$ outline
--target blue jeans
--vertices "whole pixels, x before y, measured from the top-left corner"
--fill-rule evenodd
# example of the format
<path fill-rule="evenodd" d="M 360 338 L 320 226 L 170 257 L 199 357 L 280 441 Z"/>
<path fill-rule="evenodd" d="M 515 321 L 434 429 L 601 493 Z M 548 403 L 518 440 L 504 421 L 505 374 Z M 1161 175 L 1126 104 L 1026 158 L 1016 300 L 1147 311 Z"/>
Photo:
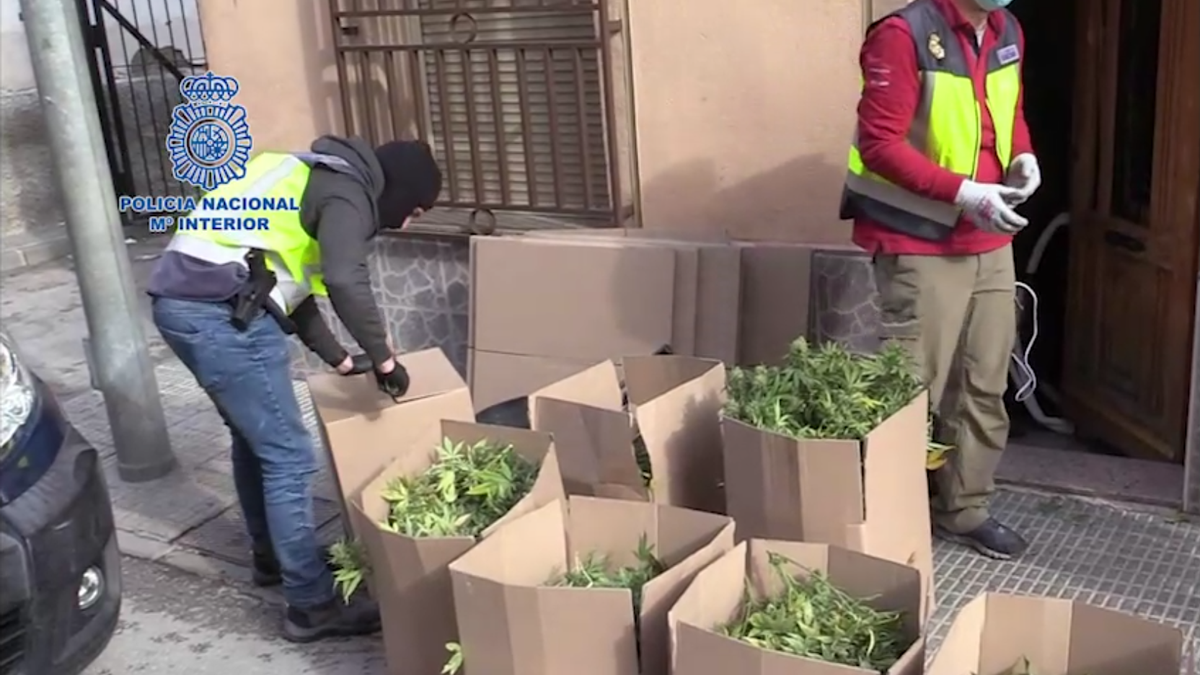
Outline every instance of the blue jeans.
<path fill-rule="evenodd" d="M 293 390 L 287 338 L 274 319 L 264 313 L 252 321 L 246 332 L 240 332 L 230 324 L 231 306 L 227 304 L 156 298 L 153 303 L 153 320 L 168 346 L 192 373 L 213 402 L 231 431 L 233 476 L 248 532 L 256 548 L 272 547 L 281 567 L 284 596 L 291 606 L 307 609 L 335 599 L 333 579 L 319 553 L 314 523 L 314 506 L 311 485 L 316 466 L 313 445 Z"/>

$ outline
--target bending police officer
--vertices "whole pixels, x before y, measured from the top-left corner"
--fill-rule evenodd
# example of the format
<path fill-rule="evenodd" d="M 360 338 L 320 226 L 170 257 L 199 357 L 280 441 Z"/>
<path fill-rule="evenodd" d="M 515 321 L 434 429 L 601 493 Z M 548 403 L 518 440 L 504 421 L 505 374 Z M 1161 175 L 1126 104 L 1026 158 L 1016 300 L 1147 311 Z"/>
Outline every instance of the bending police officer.
<path fill-rule="evenodd" d="M 388 331 L 374 299 L 368 265 L 371 242 L 382 229 L 399 229 L 432 206 L 441 188 L 441 173 L 427 144 L 415 141 L 392 142 L 373 148 L 360 139 L 325 136 L 316 140 L 308 153 L 260 153 L 247 164 L 245 176 L 208 193 L 206 204 L 232 199 L 299 203 L 299 210 L 190 214 L 197 217 L 251 216 L 268 218 L 267 227 L 247 230 L 177 230 L 152 273 L 148 291 L 153 297 L 153 319 L 167 345 L 193 374 L 230 428 L 234 482 L 252 545 L 254 582 L 263 586 L 282 584 L 287 606 L 283 635 L 291 641 L 306 642 L 327 637 L 371 633 L 379 630 L 378 608 L 364 597 L 341 603 L 316 539 L 311 480 L 317 468 L 312 443 L 291 384 L 288 333 L 294 333 L 305 346 L 344 376 L 372 371 L 382 391 L 396 397 L 408 389 L 408 375 L 393 357 Z M 314 296 L 325 296 L 363 353 L 347 354 L 322 318 Z"/>

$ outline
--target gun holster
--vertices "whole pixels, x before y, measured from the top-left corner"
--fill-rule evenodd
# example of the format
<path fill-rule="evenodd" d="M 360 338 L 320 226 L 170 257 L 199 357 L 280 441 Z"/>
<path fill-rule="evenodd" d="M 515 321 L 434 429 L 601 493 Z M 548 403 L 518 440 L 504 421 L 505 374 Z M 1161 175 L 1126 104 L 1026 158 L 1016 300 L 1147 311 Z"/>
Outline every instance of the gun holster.
<path fill-rule="evenodd" d="M 286 314 L 269 295 L 277 284 L 276 275 L 267 266 L 264 252 L 258 249 L 251 249 L 244 258 L 249 271 L 249 276 L 245 284 L 234 300 L 234 308 L 230 321 L 238 331 L 245 332 L 253 320 L 264 310 L 274 318 L 286 334 L 295 334 L 295 325 Z"/>

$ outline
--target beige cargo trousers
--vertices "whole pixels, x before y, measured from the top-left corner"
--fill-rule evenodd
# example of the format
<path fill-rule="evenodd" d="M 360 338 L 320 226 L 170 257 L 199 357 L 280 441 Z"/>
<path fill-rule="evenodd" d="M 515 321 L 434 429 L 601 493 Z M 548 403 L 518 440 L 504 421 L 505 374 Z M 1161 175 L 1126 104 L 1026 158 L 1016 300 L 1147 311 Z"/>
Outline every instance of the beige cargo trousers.
<path fill-rule="evenodd" d="M 936 474 L 938 493 L 932 505 L 935 524 L 959 535 L 981 526 L 988 518 L 988 501 L 994 491 L 994 475 L 1007 441 L 1009 421 L 1003 398 L 1007 385 L 1010 354 L 1016 338 L 1016 314 L 1014 306 L 1015 269 L 1011 244 L 985 254 L 958 256 L 875 255 L 873 263 L 881 310 L 881 338 L 902 345 L 911 353 L 929 390 L 931 405 L 936 412 L 935 439 L 954 447 L 946 464 Z"/>

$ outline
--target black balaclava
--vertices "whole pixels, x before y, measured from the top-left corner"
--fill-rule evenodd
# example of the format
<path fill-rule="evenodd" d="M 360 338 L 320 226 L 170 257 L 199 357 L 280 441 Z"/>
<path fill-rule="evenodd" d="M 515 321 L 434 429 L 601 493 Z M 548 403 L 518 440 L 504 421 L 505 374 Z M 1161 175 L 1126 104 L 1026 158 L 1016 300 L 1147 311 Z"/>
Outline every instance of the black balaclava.
<path fill-rule="evenodd" d="M 432 208 L 441 190 L 442 174 L 433 156 L 431 147 L 424 141 L 392 141 L 379 146 L 375 151 L 383 171 L 385 182 L 378 203 L 380 226 L 385 229 L 399 228 L 416 209 L 428 210 Z"/>

